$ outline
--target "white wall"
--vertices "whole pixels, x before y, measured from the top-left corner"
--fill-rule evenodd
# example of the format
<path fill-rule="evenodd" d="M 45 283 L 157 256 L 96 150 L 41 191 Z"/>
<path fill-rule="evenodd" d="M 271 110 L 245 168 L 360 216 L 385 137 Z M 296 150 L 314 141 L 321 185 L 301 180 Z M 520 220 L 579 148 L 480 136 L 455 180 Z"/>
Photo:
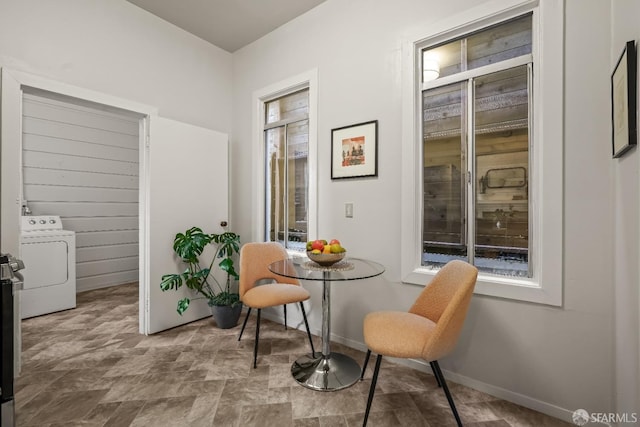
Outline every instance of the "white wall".
<path fill-rule="evenodd" d="M 231 54 L 179 29 L 174 26 L 123 0 L 59 0 L 55 1 L 23 0 L 0 0 L 0 67 L 7 67 L 43 76 L 51 79 L 156 107 L 161 116 L 229 133 L 231 124 Z"/>
<path fill-rule="evenodd" d="M 615 325 L 616 411 L 621 413 L 640 412 L 640 297 L 638 288 L 640 284 L 640 198 L 639 185 L 640 157 L 637 149 L 633 149 L 619 160 L 611 160 L 613 171 L 613 205 L 615 222 L 612 228 L 615 237 L 614 252 Z M 640 28 L 637 23 L 640 16 L 640 3 L 636 0 L 611 0 L 611 20 L 612 26 L 610 70 L 614 68 L 626 41 L 634 40 L 637 44 L 640 40 Z"/>
<path fill-rule="evenodd" d="M 319 78 L 318 135 L 319 163 L 319 238 L 339 238 L 353 255 L 378 260 L 388 268 L 382 278 L 337 285 L 332 288 L 332 333 L 354 346 L 362 346 L 362 319 L 367 312 L 379 309 L 406 310 L 422 288 L 400 283 L 400 216 L 401 151 L 401 47 L 407 36 L 477 5 L 478 1 L 401 0 L 397 1 L 331 0 L 234 54 L 232 166 L 232 212 L 248 213 L 235 216 L 235 228 L 242 236 L 251 236 L 252 186 L 251 129 L 251 92 L 317 66 Z M 579 407 L 595 413 L 613 411 L 613 360 L 612 221 L 611 168 L 609 133 L 609 52 L 610 46 L 609 3 L 596 0 L 566 0 L 566 33 L 565 130 L 564 307 L 557 308 L 480 296 L 474 298 L 458 349 L 442 365 L 457 378 L 555 415 L 565 417 Z M 350 181 L 330 181 L 330 129 L 373 119 L 379 120 L 379 178 Z M 304 284 L 312 293 L 311 327 L 320 331 L 320 284 Z M 354 202 L 354 219 L 343 216 L 345 202 Z"/>

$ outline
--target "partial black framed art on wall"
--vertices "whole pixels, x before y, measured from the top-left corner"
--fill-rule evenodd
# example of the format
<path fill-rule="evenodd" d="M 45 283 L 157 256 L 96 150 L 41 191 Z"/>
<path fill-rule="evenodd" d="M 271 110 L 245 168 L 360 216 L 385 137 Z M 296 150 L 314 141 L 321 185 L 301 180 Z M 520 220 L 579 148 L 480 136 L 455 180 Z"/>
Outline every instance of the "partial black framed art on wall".
<path fill-rule="evenodd" d="M 332 146 L 331 167 L 331 179 L 356 178 L 377 176 L 377 120 L 373 121 L 332 129 L 331 146 Z"/>
<path fill-rule="evenodd" d="M 611 77 L 612 126 L 612 153 L 614 158 L 619 158 L 630 149 L 637 144 L 636 96 L 637 81 L 636 52 L 634 41 L 628 41 L 615 67 Z"/>

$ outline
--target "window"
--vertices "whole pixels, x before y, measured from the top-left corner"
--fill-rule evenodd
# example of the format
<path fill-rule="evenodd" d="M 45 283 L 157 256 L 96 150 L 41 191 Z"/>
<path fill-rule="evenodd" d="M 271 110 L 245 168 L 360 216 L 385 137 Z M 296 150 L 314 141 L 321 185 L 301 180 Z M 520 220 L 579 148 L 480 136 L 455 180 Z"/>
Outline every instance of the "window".
<path fill-rule="evenodd" d="M 532 15 L 521 17 L 438 46 L 422 49 L 424 78 L 435 77 L 422 92 L 423 186 L 423 249 L 422 266 L 439 267 L 453 259 L 463 259 L 475 265 L 483 272 L 516 277 L 531 277 L 529 241 L 530 227 L 528 208 L 529 203 L 529 146 L 532 55 Z M 425 74 L 440 69 L 438 77 Z"/>
<path fill-rule="evenodd" d="M 425 285 L 447 261 L 454 259 L 463 259 L 477 266 L 479 271 L 476 293 L 553 305 L 562 304 L 563 109 L 563 8 L 561 2 L 522 2 L 506 0 L 499 5 L 488 5 L 465 12 L 439 23 L 403 46 L 405 57 L 403 84 L 402 218 L 401 233 L 401 269 L 403 282 Z"/>
<path fill-rule="evenodd" d="M 305 89 L 270 101 L 265 103 L 265 113 L 264 132 L 266 177 L 265 182 L 265 207 L 266 241 L 276 241 L 282 243 L 287 249 L 304 250 L 308 234 L 307 226 L 309 201 L 308 169 L 309 135 L 309 90 Z"/>
<path fill-rule="evenodd" d="M 252 209 L 253 232 L 252 241 L 278 241 L 290 251 L 304 251 L 306 241 L 317 234 L 317 70 L 313 69 L 253 92 L 253 148 L 252 153 L 253 157 L 255 190 L 254 205 Z"/>

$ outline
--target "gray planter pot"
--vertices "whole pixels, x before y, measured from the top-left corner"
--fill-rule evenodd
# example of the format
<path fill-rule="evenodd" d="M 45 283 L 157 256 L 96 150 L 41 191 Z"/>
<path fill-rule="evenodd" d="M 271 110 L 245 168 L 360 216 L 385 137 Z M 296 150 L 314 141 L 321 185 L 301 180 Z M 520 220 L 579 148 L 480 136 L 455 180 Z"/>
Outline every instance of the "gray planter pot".
<path fill-rule="evenodd" d="M 238 323 L 241 314 L 242 308 L 242 304 L 238 304 L 234 307 L 228 306 L 210 306 L 213 317 L 218 327 L 222 329 L 227 329 L 235 327 Z"/>

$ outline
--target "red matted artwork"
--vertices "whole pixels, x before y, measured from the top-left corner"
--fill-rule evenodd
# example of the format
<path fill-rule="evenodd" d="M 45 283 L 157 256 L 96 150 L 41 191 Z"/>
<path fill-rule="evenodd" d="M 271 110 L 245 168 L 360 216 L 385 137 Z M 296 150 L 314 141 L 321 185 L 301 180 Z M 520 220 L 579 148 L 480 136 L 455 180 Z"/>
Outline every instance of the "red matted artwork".
<path fill-rule="evenodd" d="M 354 125 L 338 128 L 332 130 L 332 162 L 331 179 L 356 178 L 377 176 L 377 121 L 371 121 Z"/>

